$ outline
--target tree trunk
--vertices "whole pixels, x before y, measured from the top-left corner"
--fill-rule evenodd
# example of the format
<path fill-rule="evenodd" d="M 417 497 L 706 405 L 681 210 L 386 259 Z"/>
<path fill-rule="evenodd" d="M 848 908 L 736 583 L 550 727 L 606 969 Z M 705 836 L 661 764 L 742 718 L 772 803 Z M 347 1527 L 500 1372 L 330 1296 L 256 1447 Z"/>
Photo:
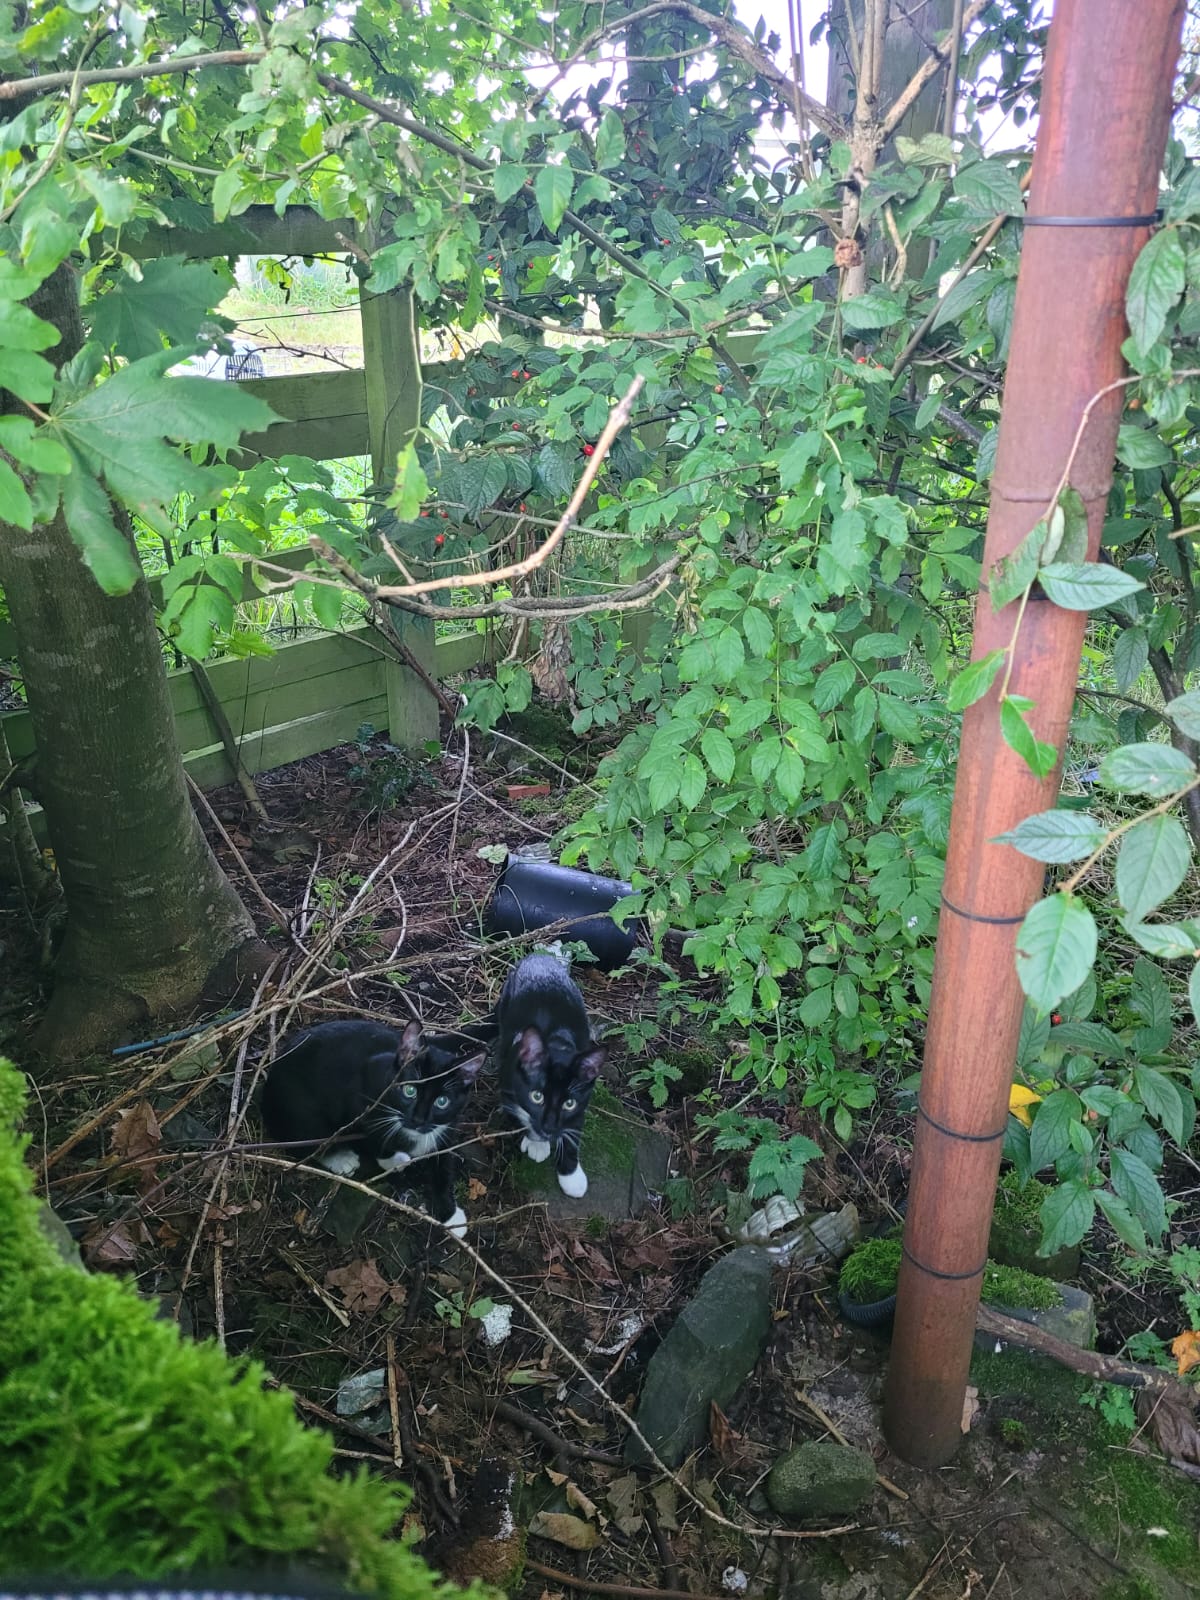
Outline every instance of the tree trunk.
<path fill-rule="evenodd" d="M 234 993 L 258 954 L 252 920 L 207 845 L 187 793 L 151 600 L 144 578 L 125 597 L 106 596 L 86 569 L 61 514 L 27 534 L 10 526 L 0 538 L 0 579 L 11 613 L 38 753 L 38 789 L 67 905 L 67 925 L 55 968 L 55 987 L 37 1044 L 45 1052 L 84 1053 L 153 1018 L 174 1018 Z M 60 329 L 59 360 L 70 360 L 82 342 L 77 285 L 70 269 L 60 268 L 32 301 L 32 308 Z M 114 507 L 130 538 L 127 519 Z"/>

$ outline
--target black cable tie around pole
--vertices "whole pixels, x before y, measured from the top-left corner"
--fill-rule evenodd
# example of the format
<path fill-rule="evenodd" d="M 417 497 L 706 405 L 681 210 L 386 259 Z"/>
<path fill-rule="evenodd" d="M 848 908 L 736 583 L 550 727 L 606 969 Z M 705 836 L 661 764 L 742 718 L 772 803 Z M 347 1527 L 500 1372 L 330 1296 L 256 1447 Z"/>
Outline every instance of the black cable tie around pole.
<path fill-rule="evenodd" d="M 988 1262 L 986 1255 L 981 1266 L 969 1271 L 956 1273 L 945 1272 L 927 1265 L 914 1256 L 910 1250 L 902 1243 L 902 1254 L 916 1269 L 936 1279 L 953 1282 L 964 1281 L 978 1276 L 981 1277 L 986 1269 Z"/>
<path fill-rule="evenodd" d="M 1084 217 L 1032 215 L 1026 214 L 1022 219 L 1025 226 L 1068 227 L 1092 227 L 1109 228 L 1153 226 L 1162 220 L 1163 212 L 1161 208 L 1152 213 L 1125 217 Z"/>
<path fill-rule="evenodd" d="M 968 1133 L 952 1129 L 929 1114 L 918 1097 L 917 1106 L 917 1115 L 944 1136 L 957 1142 L 976 1143 L 990 1143 L 1005 1137 L 1007 1124 L 996 1132 L 982 1134 Z"/>
<path fill-rule="evenodd" d="M 942 892 L 940 896 L 942 906 L 962 919 L 980 924 L 1000 926 L 1021 924 L 1025 919 L 1025 913 L 1012 916 L 991 916 L 970 911 L 956 905 Z"/>

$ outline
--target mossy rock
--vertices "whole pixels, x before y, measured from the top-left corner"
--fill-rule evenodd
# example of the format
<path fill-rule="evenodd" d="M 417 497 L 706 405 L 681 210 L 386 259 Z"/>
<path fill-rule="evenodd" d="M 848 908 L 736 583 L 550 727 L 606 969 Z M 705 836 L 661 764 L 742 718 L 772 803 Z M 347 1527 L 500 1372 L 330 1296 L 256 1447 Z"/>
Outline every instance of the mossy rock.
<path fill-rule="evenodd" d="M 625 1108 L 602 1084 L 597 1086 L 586 1118 L 581 1146 L 581 1161 L 588 1178 L 588 1193 L 576 1199 L 563 1194 L 559 1187 L 552 1159 L 536 1164 L 523 1155 L 515 1158 L 510 1169 L 512 1183 L 525 1195 L 545 1200 L 549 1215 L 559 1220 L 581 1221 L 593 1228 L 596 1219 L 623 1220 L 638 1214 L 650 1193 L 660 1192 L 666 1179 L 671 1148 L 670 1140 Z"/>
<path fill-rule="evenodd" d="M 987 1254 L 995 1262 L 1040 1277 L 1063 1281 L 1075 1278 L 1080 1270 L 1081 1250 L 1078 1245 L 1066 1246 L 1046 1258 L 1037 1254 L 1042 1235 L 1040 1207 L 1050 1190 L 1034 1178 L 1020 1187 L 1010 1173 L 998 1185 Z"/>

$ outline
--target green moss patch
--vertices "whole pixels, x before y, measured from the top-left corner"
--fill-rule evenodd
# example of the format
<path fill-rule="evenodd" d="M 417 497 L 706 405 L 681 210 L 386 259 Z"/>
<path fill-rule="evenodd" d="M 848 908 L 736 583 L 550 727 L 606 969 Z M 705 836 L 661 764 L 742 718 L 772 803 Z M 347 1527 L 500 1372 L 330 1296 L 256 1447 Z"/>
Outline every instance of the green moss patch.
<path fill-rule="evenodd" d="M 900 1237 L 889 1235 L 865 1241 L 846 1258 L 839 1277 L 839 1288 L 848 1299 L 860 1304 L 870 1304 L 886 1298 L 896 1291 L 902 1252 Z M 1047 1280 L 1021 1270 L 989 1262 L 985 1270 L 980 1298 L 988 1305 L 1026 1309 L 1044 1309 L 1063 1303 L 1059 1291 Z"/>

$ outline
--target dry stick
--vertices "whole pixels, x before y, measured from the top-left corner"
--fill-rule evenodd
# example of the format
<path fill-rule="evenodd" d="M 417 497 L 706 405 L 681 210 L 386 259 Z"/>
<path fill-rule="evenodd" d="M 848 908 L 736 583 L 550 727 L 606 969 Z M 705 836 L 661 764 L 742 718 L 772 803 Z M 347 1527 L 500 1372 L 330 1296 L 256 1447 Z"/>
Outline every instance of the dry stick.
<path fill-rule="evenodd" d="M 953 13 L 951 24 L 951 49 L 948 62 L 943 121 L 943 136 L 948 139 L 953 138 L 955 123 L 959 67 L 963 28 L 963 0 L 954 0 Z"/>
<path fill-rule="evenodd" d="M 77 82 L 82 88 L 99 83 L 135 82 L 150 77 L 191 71 L 209 67 L 254 65 L 263 60 L 265 51 L 238 50 L 183 57 L 174 57 L 127 67 L 88 70 L 79 73 L 65 71 L 24 79 L 13 79 L 0 83 L 0 103 L 31 97 L 40 97 Z"/>
<path fill-rule="evenodd" d="M 200 804 L 214 827 L 233 856 L 256 896 L 273 921 L 283 928 L 288 928 L 288 921 L 280 907 L 268 897 L 202 790 L 185 770 L 185 780 L 194 797 Z"/>
<path fill-rule="evenodd" d="M 396 1370 L 396 1359 L 394 1335 L 389 1331 L 386 1336 L 386 1357 L 385 1362 L 388 1400 L 392 1435 L 392 1458 L 396 1468 L 403 1470 L 404 1458 L 400 1425 Z"/>
<path fill-rule="evenodd" d="M 453 719 L 457 710 L 439 683 L 431 675 L 402 637 L 394 623 L 381 607 L 376 609 L 370 619 L 400 657 L 404 665 L 409 668 L 433 697 L 444 714 Z"/>
<path fill-rule="evenodd" d="M 743 1536 L 800 1540 L 829 1538 L 857 1530 L 857 1523 L 818 1531 L 801 1531 L 769 1527 L 754 1527 L 732 1521 L 711 1507 L 662 1461 L 638 1425 L 608 1393 L 587 1367 L 562 1341 L 524 1298 L 469 1244 L 455 1235 L 447 1225 L 354 1179 L 305 1164 L 247 1152 L 242 1158 L 255 1163 L 329 1180 L 373 1196 L 386 1207 L 425 1225 L 434 1225 L 517 1305 L 539 1331 L 559 1352 L 597 1394 L 603 1404 L 638 1441 L 653 1466 L 673 1483 L 701 1514 L 718 1525 Z"/>
<path fill-rule="evenodd" d="M 992 0 L 972 0 L 971 4 L 962 12 L 960 29 L 952 30 L 946 41 L 941 45 L 933 47 L 930 54 L 917 70 L 910 82 L 893 103 L 880 123 L 881 145 L 893 134 L 925 86 L 940 68 L 950 60 L 952 50 L 964 30 L 979 17 Z"/>
<path fill-rule="evenodd" d="M 918 326 L 894 364 L 890 375 L 894 379 L 906 368 L 949 296 L 981 258 L 1010 217 L 1007 212 L 994 218 L 950 283 Z M 1022 176 L 1019 186 L 1022 193 L 1027 191 L 1032 178 L 1032 166 Z"/>
<path fill-rule="evenodd" d="M 217 732 L 236 780 L 253 812 L 263 822 L 269 822 L 268 813 L 256 787 L 242 760 L 240 749 L 222 704 L 203 665 L 194 659 L 188 665 Z"/>
<path fill-rule="evenodd" d="M 542 1441 L 559 1456 L 590 1461 L 610 1467 L 620 1467 L 624 1464 L 618 1456 L 568 1441 L 542 1420 L 511 1403 L 481 1395 L 467 1395 L 466 1402 L 473 1409 L 483 1411 L 509 1422 Z"/>
<path fill-rule="evenodd" d="M 630 1600 L 719 1600 L 719 1597 L 700 1595 L 680 1589 L 660 1589 L 609 1583 L 569 1574 L 541 1564 L 527 1558 L 524 1564 L 527 1569 L 551 1580 L 579 1590 L 609 1595 L 630 1597 Z"/>

